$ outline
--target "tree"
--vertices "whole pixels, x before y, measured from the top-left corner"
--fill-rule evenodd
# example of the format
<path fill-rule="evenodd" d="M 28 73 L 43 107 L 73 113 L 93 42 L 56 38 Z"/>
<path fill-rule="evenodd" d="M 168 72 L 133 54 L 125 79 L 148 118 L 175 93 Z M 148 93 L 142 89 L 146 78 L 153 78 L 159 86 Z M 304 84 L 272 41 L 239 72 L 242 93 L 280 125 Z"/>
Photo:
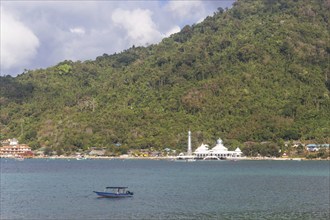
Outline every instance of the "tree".
<path fill-rule="evenodd" d="M 64 64 L 57 66 L 57 68 L 56 68 L 58 72 L 60 75 L 64 75 L 70 73 L 72 69 L 72 68 L 73 67 L 68 64 Z"/>

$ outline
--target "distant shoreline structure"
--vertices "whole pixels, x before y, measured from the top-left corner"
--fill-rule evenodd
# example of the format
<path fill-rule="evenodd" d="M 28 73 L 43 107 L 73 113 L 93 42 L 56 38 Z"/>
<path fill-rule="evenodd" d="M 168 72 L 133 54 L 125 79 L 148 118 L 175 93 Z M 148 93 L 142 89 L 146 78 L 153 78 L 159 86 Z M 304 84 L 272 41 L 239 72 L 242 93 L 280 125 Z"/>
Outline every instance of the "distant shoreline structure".
<path fill-rule="evenodd" d="M 99 156 L 97 157 L 93 156 L 89 156 L 84 159 L 89 160 L 165 160 L 169 161 L 176 160 L 177 156 L 155 157 L 121 157 Z M 268 161 L 266 160 L 273 161 L 330 161 L 330 158 L 325 159 L 319 158 L 307 159 L 309 158 L 288 157 L 282 158 L 284 157 L 277 157 L 279 158 L 273 157 L 245 157 L 240 160 L 251 161 Z M 26 158 L 26 159 L 31 160 L 35 159 L 64 160 L 82 160 L 78 158 L 73 156 L 37 156 L 35 157 Z M 7 157 L 1 157 L 0 159 L 15 159 L 17 158 Z M 205 160 L 201 160 L 199 161 L 203 161 Z M 231 160 L 226 160 L 229 161 Z"/>
<path fill-rule="evenodd" d="M 202 143 L 194 152 L 192 152 L 191 137 L 191 132 L 189 129 L 188 134 L 188 143 L 187 152 L 186 154 L 182 153 L 179 154 L 176 158 L 176 159 L 181 160 L 239 160 L 244 159 L 242 151 L 238 147 L 233 151 L 229 151 L 228 148 L 223 145 L 223 141 L 219 138 L 216 143 L 214 147 L 210 149 L 211 148 L 207 145 Z"/>
<path fill-rule="evenodd" d="M 92 148 L 90 152 L 74 152 L 70 154 L 58 154 L 54 151 L 49 154 L 45 154 L 45 151 L 40 149 L 33 151 L 25 144 L 18 144 L 18 140 L 15 138 L 1 141 L 0 154 L 0 158 L 9 158 L 20 160 L 28 159 L 32 158 L 53 159 L 83 160 L 90 159 L 129 159 L 164 160 L 184 160 L 188 161 L 203 160 L 298 160 L 330 160 L 329 149 L 329 144 L 313 144 L 301 145 L 301 143 L 294 143 L 293 148 L 297 148 L 299 146 L 306 149 L 304 155 L 300 154 L 298 155 L 290 154 L 285 151 L 281 155 L 254 155 L 244 156 L 242 151 L 238 148 L 234 151 L 229 151 L 227 147 L 224 146 L 222 141 L 219 137 L 215 146 L 211 148 L 206 144 L 201 144 L 194 152 L 192 151 L 191 136 L 191 131 L 188 131 L 188 137 L 187 152 L 177 155 L 176 150 L 171 150 L 170 148 L 166 148 L 162 151 L 150 151 L 146 150 L 134 151 L 131 150 L 126 153 L 121 155 L 117 154 L 113 155 L 107 154 L 104 148 L 100 149 Z"/>

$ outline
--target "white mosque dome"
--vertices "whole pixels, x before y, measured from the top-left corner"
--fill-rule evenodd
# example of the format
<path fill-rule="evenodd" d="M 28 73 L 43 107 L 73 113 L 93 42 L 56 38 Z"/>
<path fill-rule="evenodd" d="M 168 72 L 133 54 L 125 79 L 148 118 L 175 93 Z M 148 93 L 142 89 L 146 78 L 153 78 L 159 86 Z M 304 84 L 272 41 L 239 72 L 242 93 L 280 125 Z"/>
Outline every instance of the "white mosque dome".
<path fill-rule="evenodd" d="M 212 148 L 212 151 L 215 152 L 224 151 L 228 151 L 228 147 L 227 149 L 223 144 L 223 141 L 219 138 L 217 141 L 217 142 L 216 146 Z"/>

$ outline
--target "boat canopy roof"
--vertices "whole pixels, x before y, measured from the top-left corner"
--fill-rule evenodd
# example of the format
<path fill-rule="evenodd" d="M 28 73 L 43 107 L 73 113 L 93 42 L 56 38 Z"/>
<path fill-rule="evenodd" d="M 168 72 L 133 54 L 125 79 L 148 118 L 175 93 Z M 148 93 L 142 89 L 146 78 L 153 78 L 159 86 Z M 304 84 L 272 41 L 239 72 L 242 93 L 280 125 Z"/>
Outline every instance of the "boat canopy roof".
<path fill-rule="evenodd" d="M 110 186 L 112 187 L 106 187 L 106 189 L 125 189 L 129 187 L 116 187 Z"/>

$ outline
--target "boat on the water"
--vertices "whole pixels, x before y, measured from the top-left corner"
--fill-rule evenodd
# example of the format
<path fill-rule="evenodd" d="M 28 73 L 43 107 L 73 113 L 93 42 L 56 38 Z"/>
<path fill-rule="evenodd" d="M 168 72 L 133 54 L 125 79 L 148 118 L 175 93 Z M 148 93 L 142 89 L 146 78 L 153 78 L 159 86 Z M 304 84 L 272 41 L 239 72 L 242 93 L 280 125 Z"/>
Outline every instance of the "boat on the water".
<path fill-rule="evenodd" d="M 104 191 L 92 191 L 95 193 L 100 197 L 111 198 L 117 198 L 132 197 L 134 193 L 127 190 L 129 188 L 127 187 L 106 187 Z"/>

